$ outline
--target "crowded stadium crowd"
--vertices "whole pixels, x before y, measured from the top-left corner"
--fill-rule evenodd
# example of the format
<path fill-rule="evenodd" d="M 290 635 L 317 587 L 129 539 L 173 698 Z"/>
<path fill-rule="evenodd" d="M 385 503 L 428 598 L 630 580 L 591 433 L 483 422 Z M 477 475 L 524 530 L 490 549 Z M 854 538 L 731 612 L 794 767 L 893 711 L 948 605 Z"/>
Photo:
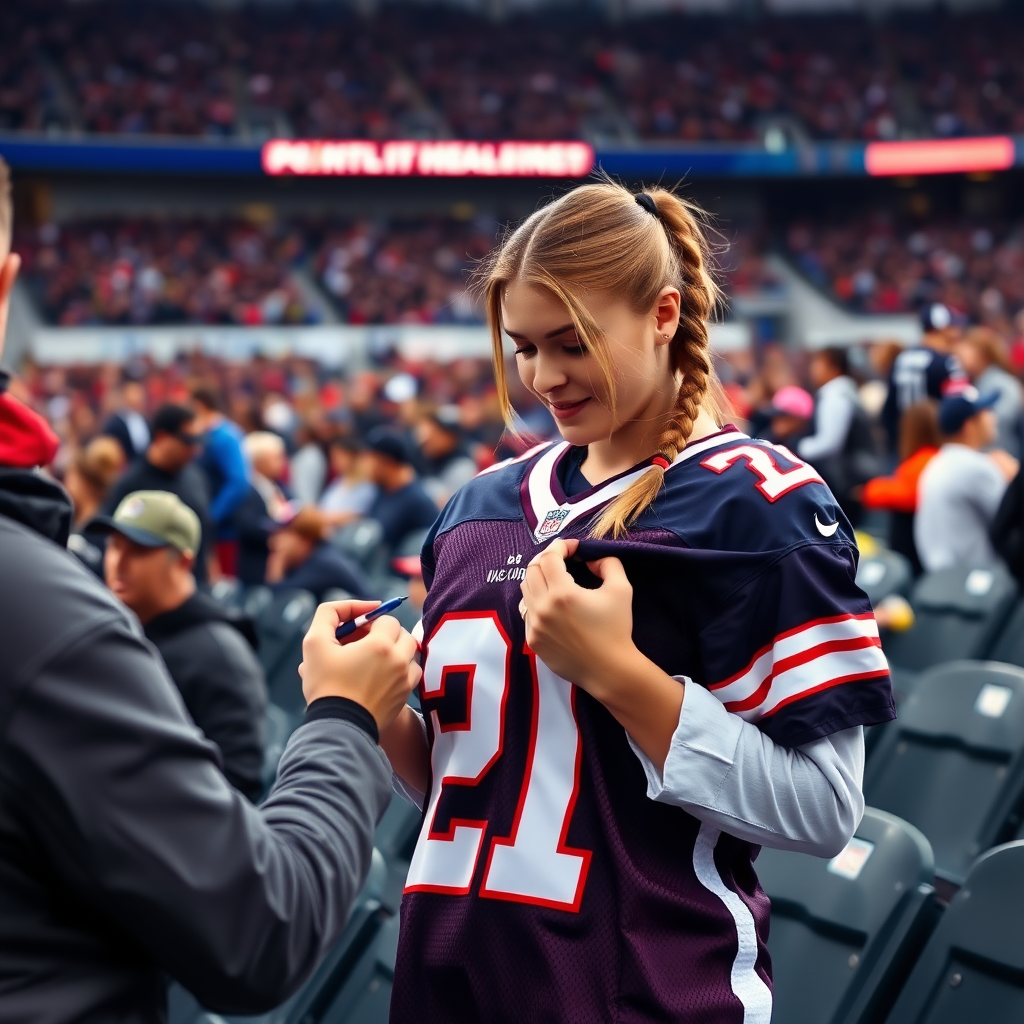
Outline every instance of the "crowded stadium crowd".
<path fill-rule="evenodd" d="M 260 358 L 236 364 L 196 352 L 165 366 L 140 357 L 124 368 L 111 364 L 50 367 L 28 365 L 14 385 L 15 393 L 46 417 L 62 442 L 52 468 L 61 476 L 80 464 L 96 439 L 109 432 L 124 437 L 123 417 L 143 424 L 165 405 L 187 406 L 196 387 L 206 391 L 241 436 L 270 432 L 279 437 L 289 458 L 280 465 L 275 483 L 311 506 L 322 502 L 341 466 L 361 465 L 357 456 L 370 432 L 381 428 L 399 433 L 408 465 L 425 478 L 427 491 L 435 497 L 452 493 L 440 470 L 453 461 L 473 471 L 488 467 L 496 457 L 515 453 L 524 443 L 505 433 L 489 363 L 475 358 L 448 363 L 408 360 L 392 350 L 377 367 L 350 376 L 305 358 Z M 870 522 L 884 536 L 891 507 L 871 495 L 885 492 L 885 485 L 867 482 L 927 445 L 901 438 L 897 414 L 884 402 L 900 375 L 894 368 L 903 348 L 884 342 L 851 349 L 806 353 L 773 344 L 718 356 L 717 363 L 731 419 L 753 432 L 801 452 L 826 476 L 853 520 Z M 946 318 L 927 334 L 931 350 L 962 369 L 951 375 L 958 386 L 970 381 L 987 394 L 999 395 L 996 447 L 1016 459 L 1022 452 L 1022 349 L 990 326 L 972 326 L 939 303 L 923 306 Z M 842 377 L 866 419 L 861 434 L 853 417 L 813 398 L 834 377 Z M 554 421 L 523 390 L 516 396 L 526 438 L 550 436 Z M 116 477 L 143 449 L 128 444 L 104 474 L 104 495 Z M 855 480 L 833 470 L 835 459 L 860 460 Z M 913 541 L 895 542 L 919 565 Z M 835 415 L 842 427 L 823 425 L 822 419 Z M 922 436 L 939 437 L 935 423 Z"/>
<path fill-rule="evenodd" d="M 216 13 L 188 8 L 176 11 L 106 2 L 72 6 L 59 0 L 31 0 L 0 13 L 3 45 L 14 59 L 0 62 L 0 128 L 209 136 L 556 138 L 609 136 L 631 139 L 738 141 L 760 139 L 769 119 L 790 126 L 796 136 L 826 139 L 883 139 L 1024 131 L 1024 74 L 1020 69 L 1021 26 L 1004 15 L 922 15 L 878 23 L 840 15 L 751 24 L 735 17 L 682 22 L 664 15 L 614 24 L 575 13 L 568 32 L 555 15 L 515 15 L 494 24 L 463 10 L 421 12 L 385 7 L 368 19 L 307 7 L 300 21 L 259 8 Z"/>
<path fill-rule="evenodd" d="M 1004 220 L 931 218 L 913 223 L 902 222 L 879 211 L 872 217 L 850 218 L 840 222 L 802 220 L 792 224 L 785 236 L 785 251 L 807 277 L 826 289 L 850 309 L 871 313 L 898 313 L 914 311 L 927 302 L 941 302 L 965 316 L 1009 329 L 1024 307 L 1024 228 Z M 1019 321 L 1014 327 L 1019 334 L 1023 325 Z"/>
<path fill-rule="evenodd" d="M 471 218 L 435 217 L 376 219 L 331 217 L 252 221 L 240 219 L 110 218 L 20 227 L 16 243 L 35 302 L 46 321 L 65 326 L 120 324 L 219 323 L 248 325 L 321 323 L 326 308 L 340 321 L 356 324 L 480 322 L 481 313 L 469 286 L 474 269 L 502 231 L 500 220 L 486 214 Z M 729 296 L 756 294 L 780 286 L 763 261 L 767 252 L 781 252 L 810 280 L 853 311 L 873 313 L 912 313 L 928 302 L 943 302 L 961 318 L 990 324 L 1012 338 L 1024 333 L 1019 315 L 1024 306 L 1024 230 L 1020 224 L 966 217 L 905 222 L 878 211 L 840 221 L 798 219 L 775 230 L 752 223 L 721 225 L 715 252 L 721 282 Z M 297 287 L 292 274 L 307 270 L 321 287 L 323 302 Z"/>

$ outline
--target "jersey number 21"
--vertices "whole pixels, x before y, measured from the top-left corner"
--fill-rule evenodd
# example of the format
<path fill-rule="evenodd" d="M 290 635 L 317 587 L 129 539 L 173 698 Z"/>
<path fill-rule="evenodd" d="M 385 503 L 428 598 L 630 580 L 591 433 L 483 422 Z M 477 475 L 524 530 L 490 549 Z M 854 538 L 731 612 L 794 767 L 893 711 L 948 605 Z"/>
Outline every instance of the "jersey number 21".
<path fill-rule="evenodd" d="M 435 831 L 434 821 L 445 786 L 476 786 L 502 757 L 506 706 L 511 680 L 512 645 L 495 612 L 460 612 L 446 615 L 430 637 L 422 684 L 424 699 L 444 696 L 448 676 L 457 673 L 467 677 L 465 720 L 445 724 L 434 710 L 433 784 L 423 826 L 406 883 L 406 892 L 424 891 L 460 895 L 469 893 L 480 856 L 487 852 L 479 896 L 574 911 L 579 910 L 591 853 L 566 847 L 566 838 L 576 799 L 581 747 L 574 705 L 574 688 L 526 650 L 534 687 L 532 719 L 525 770 L 510 836 L 493 838 L 486 852 L 483 847 L 488 821 L 453 818 L 445 832 Z"/>

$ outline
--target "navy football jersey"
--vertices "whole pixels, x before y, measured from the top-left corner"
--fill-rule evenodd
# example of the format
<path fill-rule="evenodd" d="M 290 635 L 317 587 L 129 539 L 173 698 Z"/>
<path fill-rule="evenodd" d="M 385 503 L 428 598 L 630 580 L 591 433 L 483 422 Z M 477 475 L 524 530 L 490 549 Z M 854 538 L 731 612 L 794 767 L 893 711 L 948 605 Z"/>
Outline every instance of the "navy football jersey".
<path fill-rule="evenodd" d="M 647 463 L 569 498 L 561 489 L 559 469 L 571 446 L 550 444 L 478 476 L 449 501 L 425 546 L 424 671 L 420 692 L 431 748 L 431 786 L 405 892 L 391 1018 L 394 1024 L 488 1022 L 768 1024 L 771 1014 L 770 964 L 766 947 L 769 905 L 752 866 L 758 849 L 675 807 L 648 799 L 646 776 L 620 725 L 601 704 L 548 669 L 528 648 L 518 606 L 527 563 L 554 536 L 586 538 L 599 511 L 649 467 Z M 728 708 L 786 746 L 895 717 L 888 673 L 869 602 L 855 584 L 856 552 L 851 528 L 816 472 L 788 452 L 729 428 L 688 446 L 668 471 L 659 497 L 622 540 L 583 540 L 582 559 L 614 554 L 621 559 L 633 586 L 633 640 L 664 671 L 710 689 Z M 582 585 L 597 585 L 582 562 L 569 567 Z"/>

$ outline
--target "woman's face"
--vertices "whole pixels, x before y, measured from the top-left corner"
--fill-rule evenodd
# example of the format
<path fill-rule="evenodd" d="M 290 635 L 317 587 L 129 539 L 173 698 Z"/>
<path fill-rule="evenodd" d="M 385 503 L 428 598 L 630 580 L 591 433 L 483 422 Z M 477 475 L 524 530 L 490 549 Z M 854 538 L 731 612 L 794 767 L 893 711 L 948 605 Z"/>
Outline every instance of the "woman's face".
<path fill-rule="evenodd" d="M 567 307 L 547 289 L 516 281 L 509 285 L 504 296 L 502 316 L 506 332 L 515 344 L 517 367 L 524 386 L 551 410 L 563 438 L 578 447 L 611 438 L 627 424 L 663 415 L 665 398 L 674 391 L 668 363 L 668 342 L 659 330 L 659 312 L 638 316 L 623 300 L 604 294 L 589 296 L 586 308 L 603 333 L 607 345 L 615 382 L 614 409 L 599 364 L 579 342 Z M 667 313 L 672 325 L 664 330 L 671 335 L 678 320 L 678 292 L 670 291 L 675 297 L 675 313 Z"/>

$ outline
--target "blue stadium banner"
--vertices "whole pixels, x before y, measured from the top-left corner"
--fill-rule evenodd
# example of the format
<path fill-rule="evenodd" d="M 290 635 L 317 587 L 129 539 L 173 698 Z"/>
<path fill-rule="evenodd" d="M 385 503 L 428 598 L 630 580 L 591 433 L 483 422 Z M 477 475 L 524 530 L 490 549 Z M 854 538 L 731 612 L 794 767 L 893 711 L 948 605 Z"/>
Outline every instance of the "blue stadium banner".
<path fill-rule="evenodd" d="M 806 143 L 774 151 L 752 144 L 639 145 L 597 149 L 578 141 L 522 141 L 486 142 L 459 140 L 310 140 L 274 139 L 262 144 L 229 140 L 183 140 L 168 138 L 89 137 L 71 138 L 8 132 L 0 135 L 0 154 L 15 171 L 178 175 L 390 177 L 460 176 L 582 178 L 598 167 L 620 178 L 657 179 L 661 177 L 722 178 L 806 177 L 957 173 L 1000 170 L 1024 166 L 1024 136 L 883 143 L 841 142 Z"/>

